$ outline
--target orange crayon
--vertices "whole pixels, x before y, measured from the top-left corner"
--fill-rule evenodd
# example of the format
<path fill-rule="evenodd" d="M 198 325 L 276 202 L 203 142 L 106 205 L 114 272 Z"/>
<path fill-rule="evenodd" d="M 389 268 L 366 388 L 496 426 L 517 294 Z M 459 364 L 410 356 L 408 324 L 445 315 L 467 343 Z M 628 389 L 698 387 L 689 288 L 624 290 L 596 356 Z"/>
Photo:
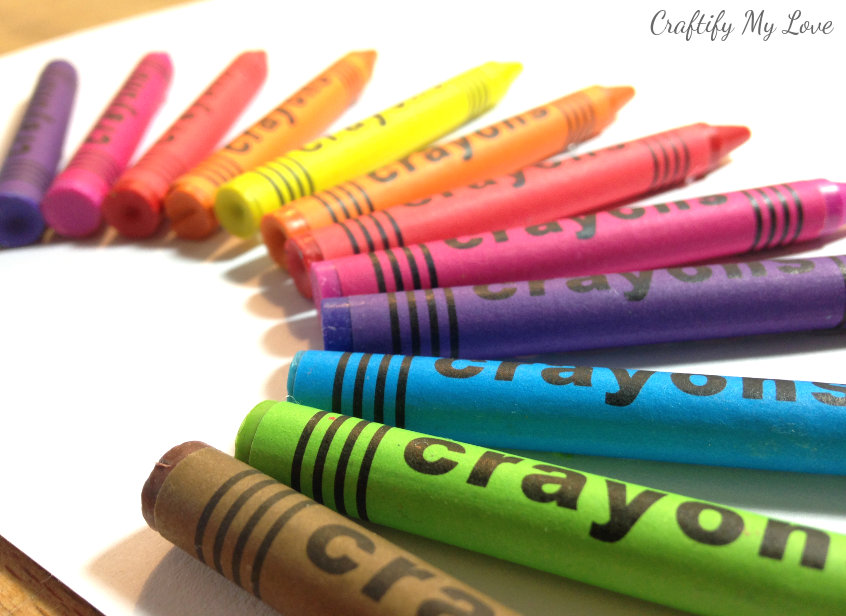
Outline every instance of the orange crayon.
<path fill-rule="evenodd" d="M 103 214 L 107 222 L 127 237 L 142 238 L 153 234 L 159 226 L 162 216 L 162 202 L 172 182 L 202 160 L 214 148 L 247 105 L 266 78 L 267 71 L 266 56 L 263 51 L 241 53 L 167 130 L 136 164 L 119 177 L 103 203 Z"/>
<path fill-rule="evenodd" d="M 617 112 L 634 94 L 632 87 L 610 87 L 592 86 L 473 132 L 448 143 L 424 149 L 369 173 L 310 196 L 299 199 L 276 211 L 264 216 L 261 223 L 263 239 L 272 257 L 280 266 L 284 266 L 284 244 L 289 237 L 449 189 L 499 175 L 543 159 L 596 135 L 613 120 Z"/>
<path fill-rule="evenodd" d="M 295 94 L 286 100 L 223 148 L 218 150 L 173 183 L 164 201 L 165 211 L 176 234 L 187 239 L 203 239 L 219 227 L 214 211 L 214 199 L 218 187 L 229 180 L 315 138 L 357 100 L 371 76 L 376 56 L 375 51 L 360 51 L 348 54 L 333 64 Z"/>

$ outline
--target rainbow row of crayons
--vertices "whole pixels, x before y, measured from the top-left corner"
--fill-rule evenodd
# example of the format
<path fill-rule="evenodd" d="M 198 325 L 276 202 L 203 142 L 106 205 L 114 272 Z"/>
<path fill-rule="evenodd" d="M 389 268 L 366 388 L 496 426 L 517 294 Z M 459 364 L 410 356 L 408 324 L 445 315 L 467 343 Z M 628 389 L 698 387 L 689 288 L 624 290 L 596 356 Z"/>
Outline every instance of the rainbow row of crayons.
<path fill-rule="evenodd" d="M 693 124 L 569 158 L 551 157 L 600 133 L 634 94 L 633 88 L 592 86 L 446 142 L 429 145 L 495 106 L 521 69 L 516 63 L 486 63 L 326 137 L 315 138 L 354 102 L 372 75 L 374 52 L 349 53 L 221 149 L 212 151 L 266 78 L 263 52 L 240 54 L 134 165 L 126 168 L 172 79 L 168 55 L 156 52 L 142 58 L 65 169 L 55 176 L 77 80 L 70 64 L 58 60 L 44 70 L 0 175 L 0 245 L 15 246 L 37 242 L 47 224 L 64 237 L 86 237 L 108 223 L 127 238 L 149 237 L 167 218 L 178 237 L 200 240 L 222 228 L 244 239 L 261 233 L 269 252 L 319 308 L 326 350 L 299 352 L 289 372 L 288 393 L 299 404 L 263 402 L 247 416 L 237 438 L 236 457 L 335 510 L 697 613 L 829 613 L 843 602 L 846 537 L 486 449 L 494 446 L 844 475 L 846 385 L 485 360 L 542 352 L 837 327 L 846 323 L 846 257 L 723 262 L 733 256 L 793 245 L 834 234 L 846 219 L 845 184 L 813 179 L 637 207 L 620 205 L 707 175 L 750 136 L 746 127 Z M 358 600 L 362 613 L 427 613 L 473 605 L 483 613 L 512 613 L 395 552 L 372 563 L 367 583 L 323 596 L 315 589 L 365 564 L 328 555 L 328 542 L 337 535 L 351 538 L 369 554 L 372 538 L 333 519 L 321 526 L 313 501 L 288 500 L 265 536 L 256 530 L 289 493 L 200 443 L 169 451 L 145 488 L 144 515 L 152 527 L 202 560 L 205 537 L 216 568 L 278 608 L 336 612 Z M 290 588 L 280 584 L 278 569 L 261 570 L 284 523 L 307 507 L 313 514 L 295 536 L 306 541 L 302 553 L 276 555 L 304 573 Z M 182 492 L 199 476 L 209 478 L 204 492 L 177 501 L 163 486 Z M 403 591 L 395 582 L 403 578 L 438 581 Z M 266 501 L 251 500 L 267 486 Z"/>

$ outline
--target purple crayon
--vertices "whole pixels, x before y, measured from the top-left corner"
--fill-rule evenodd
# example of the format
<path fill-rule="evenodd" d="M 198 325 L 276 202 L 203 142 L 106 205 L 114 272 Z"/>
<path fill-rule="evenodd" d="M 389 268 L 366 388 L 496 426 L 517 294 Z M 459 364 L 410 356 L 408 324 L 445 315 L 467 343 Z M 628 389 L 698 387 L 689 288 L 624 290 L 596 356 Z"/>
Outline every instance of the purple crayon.
<path fill-rule="evenodd" d="M 13 247 L 35 243 L 41 236 L 46 226 L 39 210 L 40 203 L 55 174 L 61 155 L 77 85 L 77 74 L 72 65 L 62 59 L 48 63 L 41 74 L 0 173 L 0 246 Z"/>
<path fill-rule="evenodd" d="M 703 265 L 501 284 L 490 284 L 324 299 L 322 307 L 322 327 L 326 350 L 484 358 L 733 336 L 843 327 L 846 322 L 846 255 Z"/>
<path fill-rule="evenodd" d="M 539 224 L 385 250 L 316 263 L 311 266 L 312 289 L 317 306 L 321 298 L 407 290 L 648 269 L 714 260 L 744 253 L 783 247 L 834 233 L 843 223 L 846 215 L 846 184 L 820 180 L 810 180 L 731 192 L 649 206 L 628 206 Z"/>

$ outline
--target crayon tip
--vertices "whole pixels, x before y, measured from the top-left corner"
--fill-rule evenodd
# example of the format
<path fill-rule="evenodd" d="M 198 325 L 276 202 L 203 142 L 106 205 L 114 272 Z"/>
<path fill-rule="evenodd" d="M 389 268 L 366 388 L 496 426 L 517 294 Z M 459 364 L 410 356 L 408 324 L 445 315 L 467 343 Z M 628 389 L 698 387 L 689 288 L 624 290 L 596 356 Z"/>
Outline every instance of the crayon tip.
<path fill-rule="evenodd" d="M 0 195 L 0 246 L 9 248 L 23 246 L 37 242 L 41 237 L 45 228 L 44 220 L 33 203 L 21 197 Z"/>
<path fill-rule="evenodd" d="M 267 55 L 265 51 L 261 50 L 242 52 L 233 61 L 228 68 L 231 69 L 236 67 L 249 73 L 253 73 L 253 78 L 261 82 L 265 80 L 268 71 L 267 62 Z"/>
<path fill-rule="evenodd" d="M 633 87 L 629 86 L 615 86 L 613 87 L 608 87 L 607 90 L 612 108 L 617 111 L 633 98 L 635 91 Z"/>
<path fill-rule="evenodd" d="M 250 190 L 241 191 L 227 183 L 219 188 L 216 195 L 214 205 L 214 212 L 220 224 L 230 233 L 242 238 L 252 237 L 258 231 L 262 215 L 261 206 L 248 194 Z"/>
<path fill-rule="evenodd" d="M 142 515 L 145 520 L 152 529 L 156 530 L 155 507 L 159 493 L 165 480 L 173 468 L 185 458 L 195 452 L 210 447 L 204 443 L 197 441 L 190 441 L 174 447 L 162 456 L 143 486 L 141 495 Z"/>
<path fill-rule="evenodd" d="M 715 162 L 720 160 L 737 147 L 749 139 L 751 132 L 746 126 L 714 126 L 711 138 L 712 152 L 712 160 Z"/>
<path fill-rule="evenodd" d="M 518 62 L 489 62 L 480 67 L 485 70 L 490 78 L 488 82 L 489 94 L 488 104 L 487 108 L 493 107 L 505 94 L 513 82 L 523 69 L 522 64 Z"/>
<path fill-rule="evenodd" d="M 362 50 L 353 52 L 348 55 L 355 58 L 367 68 L 369 74 L 372 70 L 377 58 L 377 52 L 374 50 Z"/>
<path fill-rule="evenodd" d="M 182 238 L 196 240 L 205 238 L 218 228 L 217 220 L 212 210 L 213 200 L 213 194 L 207 193 L 197 186 L 186 184 L 176 186 L 169 192 L 164 201 L 165 212 L 176 234 Z"/>
<path fill-rule="evenodd" d="M 115 185 L 103 204 L 102 210 L 105 220 L 124 236 L 138 239 L 148 237 L 155 232 L 161 221 L 160 209 L 161 205 L 160 196 L 146 183 L 127 178 Z"/>
<path fill-rule="evenodd" d="M 61 183 L 50 188 L 41 203 L 41 211 L 47 223 L 61 235 L 68 237 L 84 237 L 92 234 L 99 229 L 102 224 L 102 215 L 100 207 L 106 188 L 101 191 L 94 187 L 80 183 L 73 185 L 66 183 Z"/>
<path fill-rule="evenodd" d="M 343 296 L 341 284 L 335 264 L 330 261 L 317 261 L 311 265 L 309 272 L 312 298 L 319 311 L 321 306 L 322 300 L 329 297 L 339 297 Z"/>
<path fill-rule="evenodd" d="M 329 298 L 322 302 L 320 314 L 322 334 L 324 341 L 324 349 L 328 351 L 347 351 L 353 348 L 353 334 L 350 303 L 349 299 L 345 297 Z"/>
<path fill-rule="evenodd" d="M 311 284 L 309 273 L 312 263 L 323 261 L 323 253 L 311 234 L 290 237 L 285 243 L 284 250 L 284 259 L 285 267 L 294 280 L 296 287 L 304 297 L 311 298 L 313 290 Z"/>
<path fill-rule="evenodd" d="M 292 211 L 283 209 L 264 215 L 260 223 L 260 231 L 262 236 L 262 240 L 266 247 L 272 259 L 281 267 L 287 269 L 286 258 L 286 241 L 288 238 L 285 227 L 286 223 L 286 214 Z M 301 219 L 303 218 L 301 214 L 297 213 Z M 305 230 L 309 229 L 306 223 Z"/>
<path fill-rule="evenodd" d="M 251 451 L 256 432 L 264 416 L 268 410 L 277 404 L 277 401 L 269 400 L 265 400 L 254 407 L 246 416 L 238 430 L 235 441 L 235 458 L 244 462 L 249 462 L 251 455 Z"/>
<path fill-rule="evenodd" d="M 167 79 L 171 78 L 173 71 L 173 66 L 171 58 L 169 54 L 165 52 L 150 52 L 143 57 L 142 61 L 153 62 L 159 64 L 160 69 Z"/>
<path fill-rule="evenodd" d="M 825 197 L 826 209 L 826 219 L 824 224 L 822 233 L 825 234 L 833 233 L 846 223 L 846 183 L 836 182 L 821 181 L 821 191 Z"/>

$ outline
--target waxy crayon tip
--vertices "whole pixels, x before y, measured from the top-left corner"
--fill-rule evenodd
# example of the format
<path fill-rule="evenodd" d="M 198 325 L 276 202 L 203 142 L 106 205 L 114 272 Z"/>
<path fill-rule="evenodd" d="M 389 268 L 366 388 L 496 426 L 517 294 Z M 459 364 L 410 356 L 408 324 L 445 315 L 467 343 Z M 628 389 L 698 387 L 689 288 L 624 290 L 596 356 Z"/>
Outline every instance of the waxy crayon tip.
<path fill-rule="evenodd" d="M 748 140 L 751 134 L 749 129 L 744 126 L 714 126 L 711 138 L 712 150 L 712 159 L 715 162 L 720 160 L 733 150 Z"/>
<path fill-rule="evenodd" d="M 261 218 L 261 208 L 249 194 L 243 194 L 229 184 L 225 184 L 219 188 L 215 197 L 214 212 L 219 222 L 229 233 L 245 239 L 251 237 L 258 232 Z"/>
<path fill-rule="evenodd" d="M 100 228 L 102 224 L 101 204 L 103 200 L 103 195 L 107 189 L 105 185 L 101 188 L 79 183 L 72 184 L 66 182 L 50 188 L 41 203 L 41 212 L 48 224 L 61 235 L 68 237 L 84 237 L 92 234 Z"/>
<path fill-rule="evenodd" d="M 260 222 L 260 229 L 262 240 L 272 259 L 281 267 L 287 269 L 286 256 L 286 241 L 288 238 L 285 228 L 286 214 L 290 210 L 285 210 L 284 205 L 282 209 L 264 215 Z M 305 230 L 309 230 L 307 224 Z"/>
<path fill-rule="evenodd" d="M 824 181 L 820 189 L 825 197 L 827 215 L 823 228 L 823 234 L 833 233 L 840 229 L 846 222 L 846 183 Z"/>
<path fill-rule="evenodd" d="M 296 376 L 299 364 L 304 354 L 304 350 L 300 350 L 295 353 L 288 370 L 287 385 L 288 396 L 287 397 L 287 401 L 295 402 L 294 396 L 294 392 L 296 380 Z"/>
<path fill-rule="evenodd" d="M 37 242 L 41 237 L 45 228 L 44 220 L 32 203 L 22 197 L 0 195 L 0 246 L 9 248 L 23 246 Z"/>
<path fill-rule="evenodd" d="M 134 179 L 127 178 L 118 182 L 103 203 L 102 212 L 106 221 L 124 236 L 137 239 L 148 237 L 155 232 L 161 221 L 161 198 L 148 184 Z"/>
<path fill-rule="evenodd" d="M 487 108 L 491 108 L 500 101 L 516 78 L 522 71 L 522 64 L 518 62 L 489 62 L 482 66 L 489 78 L 488 87 L 489 91 L 488 104 Z"/>
<path fill-rule="evenodd" d="M 278 403 L 272 400 L 265 400 L 257 405 L 247 414 L 238 430 L 235 441 L 235 458 L 248 463 L 250 459 L 252 446 L 256 432 L 264 416 L 270 408 Z"/>
<path fill-rule="evenodd" d="M 212 209 L 213 201 L 213 195 L 204 191 L 199 187 L 186 183 L 186 184 L 174 186 L 164 200 L 164 209 L 174 231 L 181 238 L 197 240 L 208 236 L 218 228 L 217 220 Z"/>
<path fill-rule="evenodd" d="M 367 67 L 368 71 L 371 71 L 374 65 L 377 58 L 377 52 L 374 50 L 360 50 L 351 53 L 350 56 L 358 58 L 359 61 Z"/>
<path fill-rule="evenodd" d="M 150 52 L 144 56 L 143 61 L 151 61 L 159 64 L 160 69 L 167 79 L 171 78 L 173 71 L 173 66 L 171 58 L 169 54 L 165 52 Z"/>
<path fill-rule="evenodd" d="M 304 297 L 311 298 L 313 290 L 309 278 L 309 274 L 312 263 L 324 261 L 322 252 L 311 234 L 291 237 L 285 242 L 284 253 L 284 259 L 285 267 L 294 280 L 296 287 Z"/>
<path fill-rule="evenodd" d="M 321 303 L 320 319 L 325 350 L 348 351 L 353 348 L 353 333 L 349 298 L 341 297 L 339 298 L 328 298 Z"/>
<path fill-rule="evenodd" d="M 616 86 L 614 87 L 608 87 L 607 89 L 611 103 L 611 107 L 617 111 L 633 98 L 635 91 L 633 87 L 627 86 Z"/>
<path fill-rule="evenodd" d="M 229 68 L 237 67 L 242 70 L 252 73 L 254 78 L 261 82 L 265 80 L 268 71 L 267 62 L 267 55 L 265 51 L 261 50 L 254 50 L 241 53 L 234 59 Z"/>
<path fill-rule="evenodd" d="M 330 261 L 317 261 L 311 265 L 309 272 L 311 292 L 312 298 L 319 312 L 321 306 L 322 300 L 326 298 L 343 296 L 340 279 L 338 275 L 336 266 Z"/>

